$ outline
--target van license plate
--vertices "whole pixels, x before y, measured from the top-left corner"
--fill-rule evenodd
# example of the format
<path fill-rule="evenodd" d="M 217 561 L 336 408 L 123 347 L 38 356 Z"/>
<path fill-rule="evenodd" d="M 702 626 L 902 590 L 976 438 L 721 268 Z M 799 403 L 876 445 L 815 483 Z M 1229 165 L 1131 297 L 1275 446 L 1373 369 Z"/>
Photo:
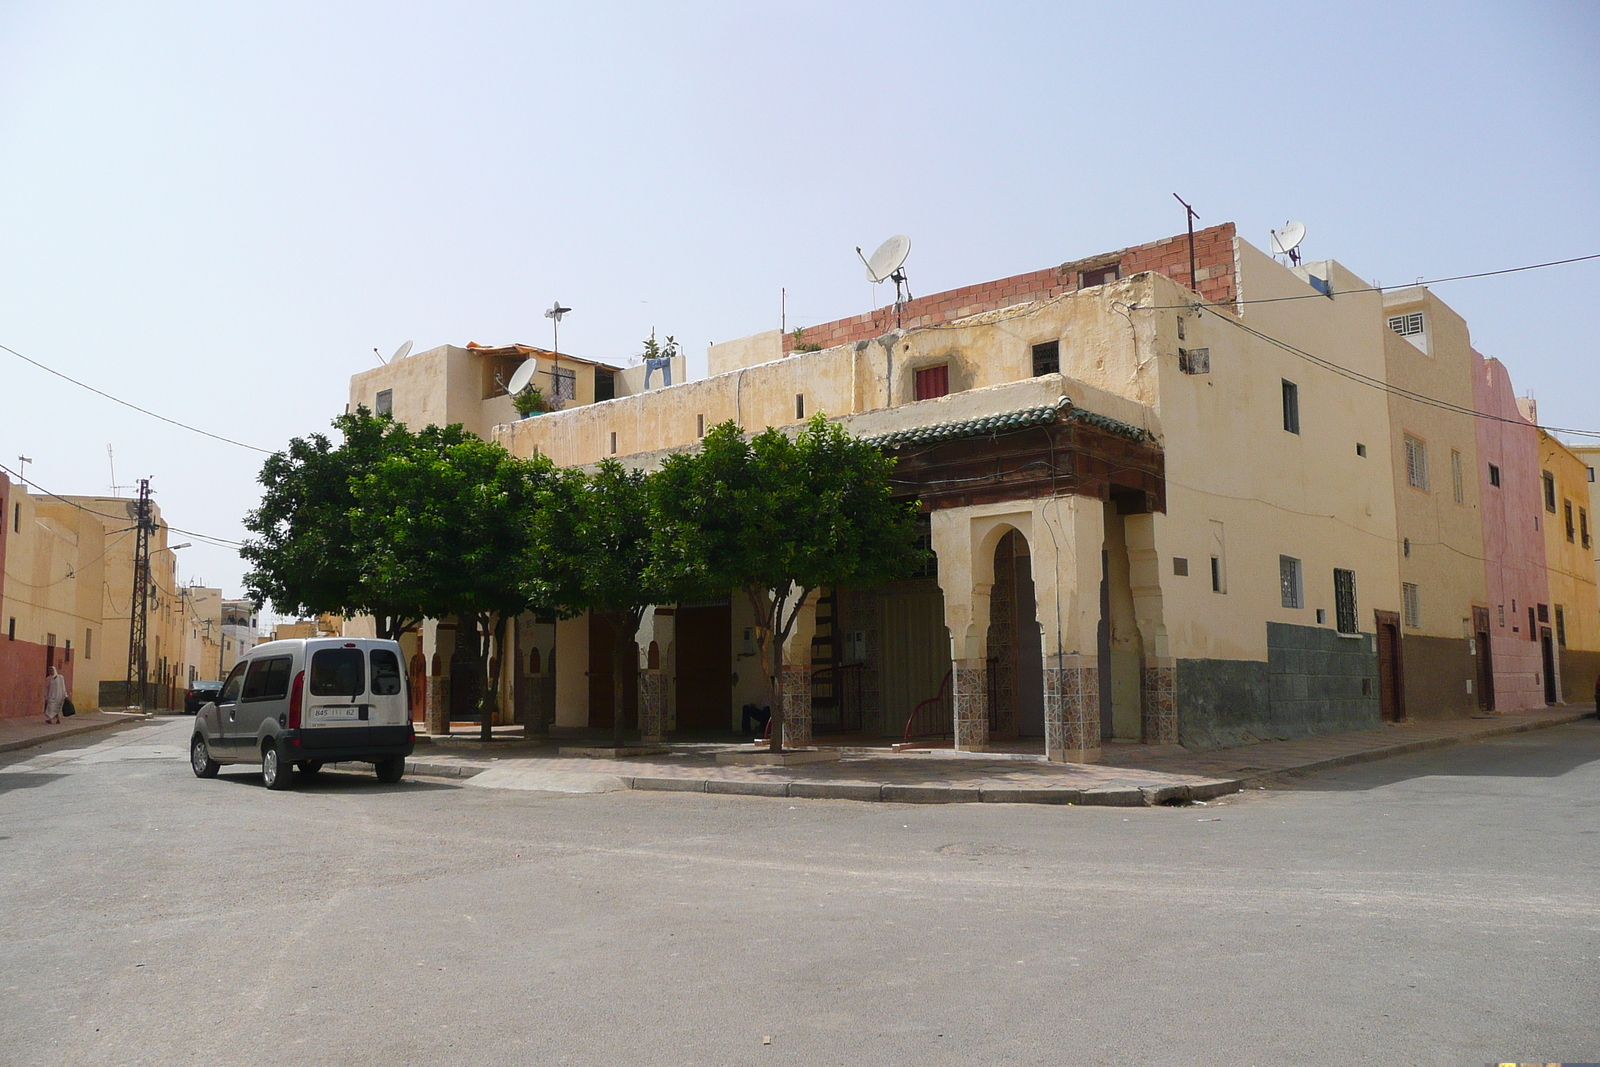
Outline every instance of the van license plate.
<path fill-rule="evenodd" d="M 344 705 L 341 706 L 314 707 L 311 711 L 312 720 L 316 722 L 349 721 L 359 719 L 359 708 L 354 705 Z"/>

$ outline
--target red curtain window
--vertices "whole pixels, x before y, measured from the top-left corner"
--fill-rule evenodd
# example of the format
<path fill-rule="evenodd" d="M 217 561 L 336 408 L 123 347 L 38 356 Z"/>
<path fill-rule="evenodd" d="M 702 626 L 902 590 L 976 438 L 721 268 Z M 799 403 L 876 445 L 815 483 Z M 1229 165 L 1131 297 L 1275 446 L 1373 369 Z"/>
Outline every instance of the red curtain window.
<path fill-rule="evenodd" d="M 949 393 L 947 364 L 918 370 L 915 375 L 916 399 L 920 401 L 945 396 Z"/>

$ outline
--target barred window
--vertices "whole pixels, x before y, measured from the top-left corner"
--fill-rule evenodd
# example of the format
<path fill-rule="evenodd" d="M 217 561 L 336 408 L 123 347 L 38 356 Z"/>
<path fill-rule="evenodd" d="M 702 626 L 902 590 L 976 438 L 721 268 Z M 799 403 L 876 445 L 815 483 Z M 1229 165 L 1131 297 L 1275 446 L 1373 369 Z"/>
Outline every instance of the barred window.
<path fill-rule="evenodd" d="M 1462 455 L 1458 450 L 1451 450 L 1451 466 L 1453 497 L 1454 502 L 1459 504 L 1464 503 L 1464 489 Z"/>
<path fill-rule="evenodd" d="M 1296 434 L 1300 434 L 1300 417 L 1298 399 L 1298 388 L 1296 384 L 1287 380 L 1281 380 L 1282 391 L 1283 427 L 1285 431 Z"/>
<path fill-rule="evenodd" d="M 1389 328 L 1394 332 L 1402 336 L 1408 336 L 1422 333 L 1424 329 L 1424 320 L 1421 311 L 1404 315 L 1393 316 L 1388 319 Z"/>
<path fill-rule="evenodd" d="M 1565 627 L 1564 609 L 1562 605 L 1556 605 L 1554 609 L 1556 634 L 1558 645 L 1565 648 L 1567 643 Z"/>
<path fill-rule="evenodd" d="M 1420 615 L 1420 597 L 1418 587 L 1415 583 L 1402 583 L 1403 605 L 1403 622 L 1406 627 L 1419 630 L 1421 626 Z"/>
<path fill-rule="evenodd" d="M 1553 514 L 1556 512 L 1556 492 L 1555 481 L 1552 473 L 1545 470 L 1542 474 L 1544 505 L 1546 511 Z"/>
<path fill-rule="evenodd" d="M 1408 485 L 1426 491 L 1429 487 L 1426 443 L 1410 434 L 1404 434 L 1404 445 Z"/>
<path fill-rule="evenodd" d="M 1358 634 L 1356 582 L 1355 571 L 1335 568 L 1334 578 L 1336 609 L 1336 627 L 1338 632 L 1348 634 Z"/>
<path fill-rule="evenodd" d="M 1281 602 L 1283 607 L 1297 609 L 1304 607 L 1302 572 L 1302 561 L 1296 558 L 1280 555 L 1280 572 Z"/>

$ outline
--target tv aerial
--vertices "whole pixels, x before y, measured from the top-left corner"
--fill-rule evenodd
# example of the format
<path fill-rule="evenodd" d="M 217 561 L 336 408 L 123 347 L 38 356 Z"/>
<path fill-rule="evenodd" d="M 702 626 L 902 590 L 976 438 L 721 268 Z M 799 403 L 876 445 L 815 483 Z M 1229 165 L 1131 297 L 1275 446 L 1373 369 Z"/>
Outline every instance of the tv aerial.
<path fill-rule="evenodd" d="M 1287 257 L 1292 265 L 1298 266 L 1301 262 L 1301 256 L 1298 249 L 1306 234 L 1306 228 L 1303 223 L 1296 221 L 1287 221 L 1281 230 L 1269 230 L 1271 237 L 1271 253 L 1275 256 L 1282 255 Z"/>
<path fill-rule="evenodd" d="M 883 242 L 870 258 L 864 257 L 860 246 L 855 249 L 864 263 L 868 280 L 875 285 L 887 281 L 894 281 L 896 288 L 895 309 L 898 329 L 900 325 L 900 314 L 905 301 L 912 298 L 903 265 L 909 254 L 912 239 L 905 235 L 896 235 Z"/>

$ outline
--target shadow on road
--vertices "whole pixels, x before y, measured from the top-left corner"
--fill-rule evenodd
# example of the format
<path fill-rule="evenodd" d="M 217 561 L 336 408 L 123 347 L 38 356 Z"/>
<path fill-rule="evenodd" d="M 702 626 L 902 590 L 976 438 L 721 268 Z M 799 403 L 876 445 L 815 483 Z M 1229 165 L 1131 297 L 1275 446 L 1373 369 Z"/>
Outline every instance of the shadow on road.
<path fill-rule="evenodd" d="M 382 793 L 449 790 L 460 789 L 459 785 L 453 783 L 422 780 L 408 777 L 395 784 L 380 783 L 372 773 L 328 771 L 324 770 L 312 778 L 298 776 L 292 788 L 293 792 L 320 793 L 339 793 L 343 792 Z M 215 781 L 264 789 L 263 777 L 258 770 L 224 767 Z"/>
<path fill-rule="evenodd" d="M 34 788 L 45 785 L 64 777 L 66 775 L 56 773 L 34 772 L 20 771 L 0 774 L 0 793 L 8 792 L 21 789 Z"/>

